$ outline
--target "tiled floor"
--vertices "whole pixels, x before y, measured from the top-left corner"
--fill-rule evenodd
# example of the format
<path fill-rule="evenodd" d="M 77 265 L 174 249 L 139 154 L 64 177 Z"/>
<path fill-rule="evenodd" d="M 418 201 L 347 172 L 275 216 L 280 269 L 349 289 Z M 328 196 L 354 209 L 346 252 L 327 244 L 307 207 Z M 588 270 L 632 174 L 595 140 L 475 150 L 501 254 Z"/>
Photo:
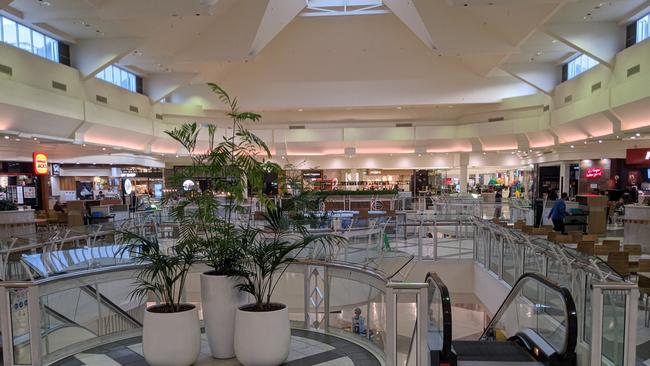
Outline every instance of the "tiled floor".
<path fill-rule="evenodd" d="M 343 339 L 329 335 L 301 330 L 292 329 L 291 350 L 288 358 L 284 365 L 291 366 L 322 365 L 335 366 L 351 366 L 355 365 L 368 366 L 376 366 L 380 365 L 376 358 L 364 348 Z M 83 365 L 102 366 L 143 366 L 148 365 L 143 356 L 141 338 L 134 338 L 113 343 L 92 349 L 55 363 L 51 366 L 79 366 Z M 236 359 L 222 360 L 213 359 L 210 355 L 207 343 L 203 334 L 201 354 L 195 365 L 206 366 L 232 366 L 239 365 Z"/>

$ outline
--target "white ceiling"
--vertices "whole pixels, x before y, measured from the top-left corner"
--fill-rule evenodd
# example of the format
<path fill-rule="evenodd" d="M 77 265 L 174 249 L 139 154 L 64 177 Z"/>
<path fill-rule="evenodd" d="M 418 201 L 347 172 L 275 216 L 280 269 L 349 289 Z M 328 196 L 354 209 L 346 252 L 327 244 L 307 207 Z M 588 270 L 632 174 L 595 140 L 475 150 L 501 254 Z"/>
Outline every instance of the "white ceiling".
<path fill-rule="evenodd" d="M 381 14 L 369 15 L 313 17 L 297 16 L 306 11 L 303 0 L 47 0 L 51 6 L 41 6 L 37 0 L 13 0 L 4 10 L 52 31 L 72 43 L 97 39 L 127 38 L 135 42 L 137 51 L 116 61 L 152 79 L 158 74 L 182 72 L 194 73 L 171 95 L 174 102 L 201 104 L 206 109 L 219 108 L 203 84 L 207 81 L 220 82 L 241 99 L 246 108 L 276 112 L 288 119 L 305 120 L 298 114 L 281 112 L 310 110 L 327 120 L 326 114 L 333 113 L 333 120 L 344 121 L 363 119 L 374 120 L 377 109 L 385 109 L 391 117 L 396 106 L 418 107 L 417 111 L 429 116 L 437 105 L 496 103 L 506 98 L 536 93 L 540 88 L 513 76 L 513 65 L 538 64 L 548 73 L 559 73 L 559 64 L 578 51 L 575 46 L 558 40 L 547 34 L 547 27 L 555 25 L 622 22 L 649 4 L 644 0 L 440 0 L 384 1 Z M 355 114 L 349 109 L 376 111 L 369 117 Z M 547 75 L 551 84 L 558 75 Z"/>

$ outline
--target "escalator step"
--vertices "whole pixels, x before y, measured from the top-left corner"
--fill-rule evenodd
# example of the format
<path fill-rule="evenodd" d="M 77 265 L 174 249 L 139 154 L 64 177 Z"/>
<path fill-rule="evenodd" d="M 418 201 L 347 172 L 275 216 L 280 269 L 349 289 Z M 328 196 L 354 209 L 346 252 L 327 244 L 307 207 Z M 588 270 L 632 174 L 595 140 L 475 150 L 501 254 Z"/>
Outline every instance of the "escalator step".
<path fill-rule="evenodd" d="M 499 361 L 522 362 L 536 362 L 536 360 L 524 349 L 515 343 L 511 342 L 481 341 L 453 341 L 452 345 L 456 353 L 458 361 Z"/>

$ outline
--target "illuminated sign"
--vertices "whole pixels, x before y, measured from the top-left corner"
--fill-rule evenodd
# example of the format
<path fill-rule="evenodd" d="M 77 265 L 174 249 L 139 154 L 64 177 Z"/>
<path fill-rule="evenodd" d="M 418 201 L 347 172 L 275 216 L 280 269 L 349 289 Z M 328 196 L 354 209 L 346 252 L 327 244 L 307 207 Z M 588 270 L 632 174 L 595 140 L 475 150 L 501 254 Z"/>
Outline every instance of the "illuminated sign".
<path fill-rule="evenodd" d="M 601 177 L 603 175 L 603 171 L 602 168 L 597 168 L 593 167 L 595 168 L 589 168 L 586 170 L 585 177 L 589 179 L 593 179 Z"/>
<path fill-rule="evenodd" d="M 133 186 L 131 180 L 129 179 L 124 179 L 123 184 L 124 195 L 129 195 L 131 194 L 133 190 Z"/>
<path fill-rule="evenodd" d="M 39 175 L 47 175 L 49 171 L 48 170 L 48 157 L 46 153 L 34 152 L 33 155 L 33 160 L 34 174 Z"/>

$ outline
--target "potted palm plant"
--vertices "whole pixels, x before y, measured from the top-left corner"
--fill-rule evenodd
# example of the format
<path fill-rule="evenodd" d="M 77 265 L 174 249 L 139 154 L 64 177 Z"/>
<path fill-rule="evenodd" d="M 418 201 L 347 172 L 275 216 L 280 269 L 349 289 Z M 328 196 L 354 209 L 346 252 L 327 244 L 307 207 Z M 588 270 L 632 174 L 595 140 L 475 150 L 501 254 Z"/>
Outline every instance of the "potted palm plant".
<path fill-rule="evenodd" d="M 232 120 L 232 134 L 218 141 L 216 136 L 217 126 L 207 125 L 207 150 L 198 151 L 200 128 L 196 123 L 185 124 L 166 133 L 182 145 L 188 152 L 193 162 L 190 166 L 177 170 L 171 180 L 178 189 L 171 215 L 179 224 L 179 245 L 190 245 L 199 249 L 203 260 L 212 270 L 200 275 L 203 316 L 209 347 L 214 358 L 234 358 L 234 322 L 236 309 L 242 304 L 244 297 L 237 288 L 239 277 L 244 274 L 243 227 L 249 222 L 245 217 L 243 204 L 246 190 L 256 192 L 260 198 L 265 173 L 277 169 L 276 165 L 263 160 L 270 157 L 270 151 L 264 142 L 245 128 L 244 123 L 259 121 L 260 115 L 239 110 L 237 101 L 218 85 L 210 83 L 210 87 L 228 108 L 227 116 Z M 200 180 L 200 187 L 189 189 L 182 184 L 189 180 Z"/>
<path fill-rule="evenodd" d="M 143 265 L 135 280 L 135 286 L 131 296 L 147 300 L 151 294 L 158 300 L 159 304 L 148 307 L 145 311 L 142 338 L 144 356 L 148 364 L 155 366 L 187 366 L 193 364 L 199 356 L 201 343 L 198 311 L 194 305 L 182 302 L 182 296 L 190 267 L 196 261 L 195 248 L 179 245 L 165 249 L 161 247 L 156 237 L 148 238 L 129 232 L 123 232 L 126 243 L 122 250 L 129 252 L 136 262 Z"/>
<path fill-rule="evenodd" d="M 271 202 L 267 202 L 266 212 L 262 214 L 265 224 L 261 227 L 248 227 L 243 234 L 247 259 L 247 271 L 239 288 L 252 296 L 255 302 L 240 307 L 236 312 L 235 337 L 235 351 L 238 361 L 246 366 L 269 366 L 278 365 L 285 361 L 290 351 L 290 325 L 287 305 L 273 302 L 272 297 L 277 285 L 289 264 L 301 256 L 304 249 L 312 245 L 319 245 L 328 250 L 343 243 L 345 238 L 330 234 L 310 234 L 300 221 L 292 219 L 285 210 Z"/>

